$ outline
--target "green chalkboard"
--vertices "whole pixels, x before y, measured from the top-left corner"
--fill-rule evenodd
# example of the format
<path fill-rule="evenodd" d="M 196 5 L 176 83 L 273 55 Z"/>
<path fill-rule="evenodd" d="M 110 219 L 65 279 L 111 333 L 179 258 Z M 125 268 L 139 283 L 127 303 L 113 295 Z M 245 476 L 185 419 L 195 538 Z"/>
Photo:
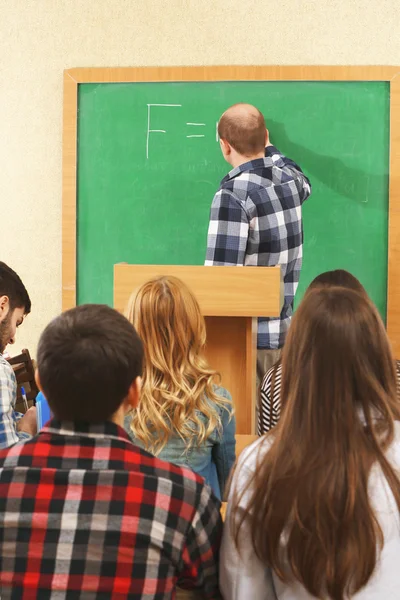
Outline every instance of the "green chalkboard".
<path fill-rule="evenodd" d="M 78 93 L 77 283 L 77 303 L 98 302 L 113 304 L 113 264 L 120 262 L 139 264 L 202 264 L 205 257 L 207 228 L 210 204 L 220 181 L 230 168 L 221 156 L 216 137 L 216 122 L 227 107 L 236 102 L 249 102 L 260 108 L 265 115 L 272 141 L 277 147 L 301 165 L 313 184 L 313 194 L 304 206 L 304 260 L 297 302 L 314 276 L 327 269 L 344 268 L 356 275 L 364 284 L 385 319 L 386 313 L 388 214 L 389 117 L 389 84 L 381 82 L 187 82 L 181 83 L 123 83 L 79 84 Z"/>

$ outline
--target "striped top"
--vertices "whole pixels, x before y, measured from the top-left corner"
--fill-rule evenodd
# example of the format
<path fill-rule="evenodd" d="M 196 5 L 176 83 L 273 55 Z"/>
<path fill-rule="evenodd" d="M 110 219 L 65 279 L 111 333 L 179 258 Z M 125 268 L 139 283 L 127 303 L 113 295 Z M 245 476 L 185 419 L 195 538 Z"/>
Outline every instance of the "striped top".
<path fill-rule="evenodd" d="M 259 436 L 263 435 L 276 426 L 279 420 L 281 411 L 281 390 L 282 364 L 280 363 L 271 368 L 265 375 L 262 382 L 260 392 L 260 401 L 258 419 L 258 427 L 257 432 Z M 400 396 L 400 361 L 396 360 L 397 383 Z"/>

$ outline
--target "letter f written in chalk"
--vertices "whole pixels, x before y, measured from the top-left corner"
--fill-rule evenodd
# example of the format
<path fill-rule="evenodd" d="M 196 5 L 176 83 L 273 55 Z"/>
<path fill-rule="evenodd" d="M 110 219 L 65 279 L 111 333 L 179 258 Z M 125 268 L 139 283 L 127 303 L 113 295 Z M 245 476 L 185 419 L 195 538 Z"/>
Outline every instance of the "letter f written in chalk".
<path fill-rule="evenodd" d="M 166 130 L 160 129 L 151 129 L 151 107 L 181 107 L 181 104 L 147 104 L 147 114 L 148 118 L 147 127 L 146 152 L 146 159 L 150 158 L 149 157 L 149 145 L 150 133 L 166 133 Z"/>

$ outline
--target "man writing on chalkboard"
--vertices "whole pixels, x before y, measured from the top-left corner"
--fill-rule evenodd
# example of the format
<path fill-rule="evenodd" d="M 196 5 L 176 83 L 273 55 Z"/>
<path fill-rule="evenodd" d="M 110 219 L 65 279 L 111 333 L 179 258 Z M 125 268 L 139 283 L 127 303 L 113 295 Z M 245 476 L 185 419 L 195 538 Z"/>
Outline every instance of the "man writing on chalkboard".
<path fill-rule="evenodd" d="M 223 180 L 212 202 L 205 265 L 246 266 L 271 266 L 280 265 L 284 284 L 284 304 L 279 318 L 260 318 L 258 328 L 257 379 L 261 380 L 265 373 L 278 359 L 290 323 L 295 293 L 298 285 L 302 261 L 303 232 L 301 205 L 311 194 L 311 185 L 299 166 L 279 152 L 269 141 L 269 136 L 262 113 L 250 104 L 235 104 L 222 115 L 218 125 L 218 134 L 223 157 L 233 167 Z"/>

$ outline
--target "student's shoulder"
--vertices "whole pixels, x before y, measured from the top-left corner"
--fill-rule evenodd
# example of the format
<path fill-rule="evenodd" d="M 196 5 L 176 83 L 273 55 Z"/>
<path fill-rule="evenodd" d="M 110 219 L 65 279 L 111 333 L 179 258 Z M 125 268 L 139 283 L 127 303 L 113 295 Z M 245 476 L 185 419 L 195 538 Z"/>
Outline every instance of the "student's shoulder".
<path fill-rule="evenodd" d="M 262 391 L 269 390 L 270 387 L 274 376 L 275 374 L 275 379 L 279 381 L 281 379 L 282 373 L 282 366 L 281 362 L 278 366 L 275 365 L 268 370 L 265 374 L 262 381 L 261 385 L 261 389 Z"/>
<path fill-rule="evenodd" d="M 0 469 L 5 468 L 14 468 L 19 466 L 28 467 L 30 466 L 34 459 L 36 444 L 38 440 L 38 435 L 29 439 L 14 443 L 13 445 L 0 449 Z"/>
<path fill-rule="evenodd" d="M 232 398 L 230 393 L 227 389 L 220 385 L 215 384 L 214 383 L 213 388 L 215 394 L 224 398 L 228 400 L 232 400 Z"/>
<path fill-rule="evenodd" d="M 395 420 L 394 427 L 394 439 L 389 452 L 391 460 L 395 465 L 398 470 L 400 470 L 400 422 Z"/>
<path fill-rule="evenodd" d="M 133 474 L 139 471 L 146 477 L 158 480 L 162 487 L 165 483 L 169 488 L 174 487 L 178 493 L 185 493 L 196 497 L 200 495 L 204 487 L 204 480 L 190 469 L 176 465 L 154 456 L 145 450 L 132 443 L 126 463 L 127 468 Z"/>
<path fill-rule="evenodd" d="M 149 465 L 150 469 L 147 473 L 150 479 L 149 484 L 151 488 L 156 484 L 157 494 L 160 498 L 160 502 L 169 502 L 169 511 L 174 513 L 184 527 L 195 521 L 198 516 L 206 514 L 213 521 L 218 521 L 221 503 L 214 495 L 210 487 L 204 483 L 204 479 L 188 468 L 182 467 L 150 455 L 145 450 L 139 449 L 145 462 Z"/>
<path fill-rule="evenodd" d="M 257 468 L 257 465 L 269 451 L 273 442 L 273 435 L 270 433 L 262 436 L 242 451 L 237 461 L 235 469 L 235 475 L 236 479 L 244 483 L 253 475 Z"/>
<path fill-rule="evenodd" d="M 0 376 L 2 375 L 14 380 L 15 378 L 14 372 L 12 367 L 10 363 L 0 354 Z"/>
<path fill-rule="evenodd" d="M 214 401 L 208 398 L 207 399 L 212 408 L 216 410 L 221 418 L 225 415 L 229 417 L 232 413 L 233 407 L 232 401 L 232 397 L 229 391 L 225 388 L 219 385 L 215 384 L 213 386 L 213 390 L 216 395 L 221 398 L 222 402 L 218 404 Z"/>

